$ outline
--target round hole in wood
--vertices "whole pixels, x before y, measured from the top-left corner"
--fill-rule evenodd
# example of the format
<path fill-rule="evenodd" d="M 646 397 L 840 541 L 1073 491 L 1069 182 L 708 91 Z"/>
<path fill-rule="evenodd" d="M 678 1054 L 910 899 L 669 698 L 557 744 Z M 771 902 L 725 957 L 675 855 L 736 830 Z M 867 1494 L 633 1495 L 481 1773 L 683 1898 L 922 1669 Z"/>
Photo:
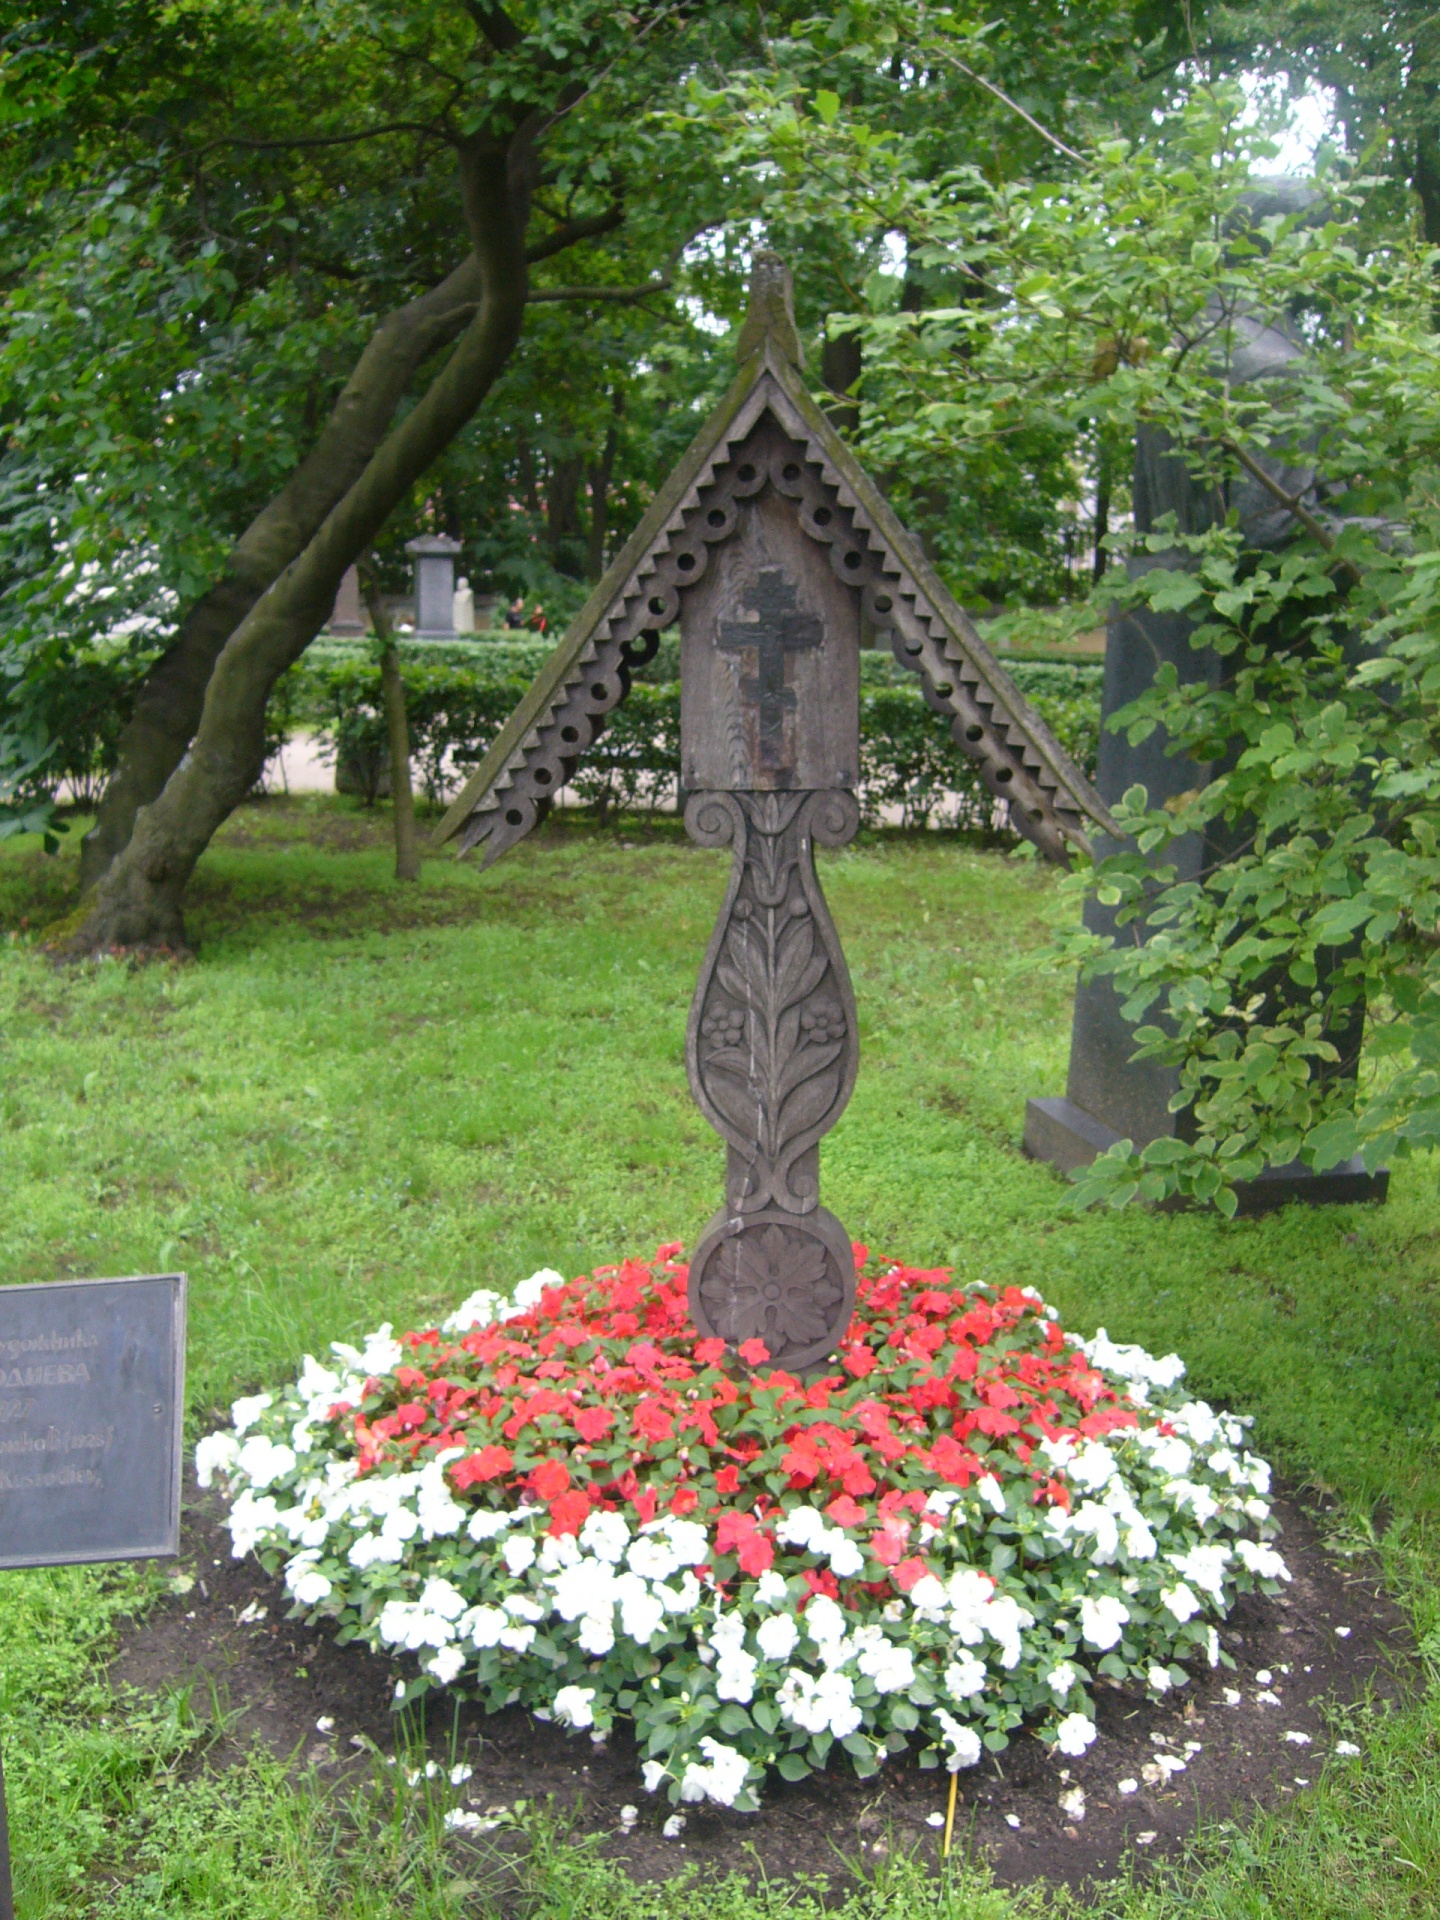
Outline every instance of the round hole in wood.
<path fill-rule="evenodd" d="M 786 463 L 782 470 L 783 478 L 791 483 L 801 476 L 801 467 L 793 461 Z"/>
<path fill-rule="evenodd" d="M 711 508 L 707 514 L 707 524 L 712 527 L 720 527 L 724 525 L 727 516 L 723 510 L 718 508 Z"/>
<path fill-rule="evenodd" d="M 844 557 L 844 565 L 849 569 L 858 569 L 862 563 L 862 556 L 860 552 L 852 550 L 846 553 Z"/>
<path fill-rule="evenodd" d="M 696 564 L 695 554 L 688 552 L 683 552 L 677 555 L 676 563 L 677 569 L 683 572 L 693 570 Z"/>
<path fill-rule="evenodd" d="M 748 483 L 755 478 L 756 469 L 752 463 L 747 462 L 740 465 L 737 469 L 737 477 L 743 483 Z"/>
<path fill-rule="evenodd" d="M 571 744 L 578 742 L 580 736 L 579 729 L 571 724 L 561 728 L 561 738 Z"/>
<path fill-rule="evenodd" d="M 815 524 L 822 526 L 828 525 L 833 517 L 832 510 L 822 505 L 814 511 L 813 518 Z"/>
<path fill-rule="evenodd" d="M 540 766 L 534 769 L 532 777 L 538 785 L 549 785 L 553 777 L 552 770 L 544 766 Z"/>
<path fill-rule="evenodd" d="M 523 813 L 518 809 L 512 808 L 507 810 L 504 817 L 507 824 L 511 826 L 520 826 L 523 821 Z"/>
<path fill-rule="evenodd" d="M 970 741 L 975 742 L 983 738 L 984 730 L 981 725 L 975 724 L 967 728 L 965 732 L 965 738 Z"/>

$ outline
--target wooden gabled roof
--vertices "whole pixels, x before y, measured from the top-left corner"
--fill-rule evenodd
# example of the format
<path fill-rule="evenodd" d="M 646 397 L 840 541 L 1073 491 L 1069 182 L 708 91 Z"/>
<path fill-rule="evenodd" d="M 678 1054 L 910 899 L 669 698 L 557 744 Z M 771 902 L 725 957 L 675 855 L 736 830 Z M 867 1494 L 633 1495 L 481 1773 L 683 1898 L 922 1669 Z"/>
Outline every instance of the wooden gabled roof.
<path fill-rule="evenodd" d="M 702 576 L 712 548 L 734 532 L 737 502 L 771 485 L 796 502 L 799 523 L 809 537 L 828 546 L 834 571 L 860 591 L 871 627 L 921 679 L 928 704 L 949 716 L 954 740 L 979 766 L 989 791 L 1009 803 L 1011 821 L 1050 858 L 1063 861 L 1070 846 L 1086 848 L 1086 821 L 1116 830 L 1097 794 L 1005 672 L 804 384 L 796 364 L 799 343 L 771 282 L 768 302 L 757 297 L 739 344 L 743 362 L 737 378 L 656 496 L 649 510 L 559 643 L 436 831 L 437 844 L 456 839 L 461 855 L 482 842 L 486 866 L 528 832 L 629 690 L 629 668 L 652 657 L 661 632 L 677 622 L 682 591 Z M 781 428 L 788 450 L 777 460 L 767 416 Z M 744 457 L 763 438 L 772 444 L 762 460 Z"/>

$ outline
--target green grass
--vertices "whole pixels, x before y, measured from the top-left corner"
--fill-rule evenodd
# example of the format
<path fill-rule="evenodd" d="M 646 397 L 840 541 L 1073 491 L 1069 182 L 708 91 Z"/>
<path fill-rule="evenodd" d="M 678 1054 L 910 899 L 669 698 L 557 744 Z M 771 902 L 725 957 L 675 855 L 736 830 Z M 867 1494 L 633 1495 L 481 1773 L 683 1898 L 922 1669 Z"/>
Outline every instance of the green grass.
<path fill-rule="evenodd" d="M 15 1281 L 182 1266 L 191 1274 L 191 1427 L 333 1338 L 430 1314 L 482 1282 L 509 1285 L 542 1263 L 577 1269 L 696 1230 L 717 1203 L 721 1150 L 691 1106 L 682 1068 L 685 1010 L 725 877 L 725 857 L 691 850 L 670 824 L 601 835 L 572 823 L 538 836 L 490 873 L 431 859 L 417 888 L 395 886 L 383 826 L 335 801 L 246 808 L 202 863 L 189 923 L 200 957 L 184 966 L 54 968 L 32 935 L 73 903 L 73 851 L 52 862 L 21 842 L 0 852 L 0 1277 Z M 1432 1163 L 1399 1167 L 1386 1210 L 1326 1209 L 1231 1224 L 1204 1215 L 1067 1214 L 1063 1183 L 1017 1150 L 1025 1097 L 1062 1087 L 1071 981 L 1059 972 L 1016 970 L 1062 909 L 1053 881 L 1033 865 L 924 835 L 876 839 L 824 859 L 823 878 L 849 957 L 861 1012 L 862 1073 L 853 1104 L 823 1150 L 825 1197 L 856 1237 L 915 1261 L 950 1261 L 967 1277 L 1037 1283 L 1072 1325 L 1185 1353 L 1197 1391 L 1256 1416 L 1259 1444 L 1293 1476 L 1334 1493 L 1352 1540 L 1379 1529 L 1391 1580 L 1440 1654 L 1440 1339 L 1437 1335 L 1440 1209 Z M 209 1703 L 115 1701 L 96 1668 L 118 1609 L 142 1603 L 164 1574 L 72 1572 L 0 1577 L 0 1726 L 11 1784 L 22 1920 L 107 1912 L 122 1916 L 433 1915 L 490 1911 L 483 1873 L 464 1884 L 424 1809 L 379 1786 L 347 1805 L 261 1756 L 216 1778 L 200 1763 L 213 1723 Z M 1183 1871 L 1115 1890 L 1082 1911 L 1153 1920 L 1184 1914 L 1317 1920 L 1430 1913 L 1440 1876 L 1440 1691 L 1369 1727 L 1364 1768 L 1326 1776 L 1282 1813 L 1204 1835 Z M 636 1889 L 543 1825 L 506 1913 L 741 1920 L 809 1910 L 795 1890 Z M 972 1876 L 928 1888 L 901 1864 L 846 1909 L 854 1917 L 954 1920 L 1082 1910 L 1062 1895 L 1000 1896 Z"/>

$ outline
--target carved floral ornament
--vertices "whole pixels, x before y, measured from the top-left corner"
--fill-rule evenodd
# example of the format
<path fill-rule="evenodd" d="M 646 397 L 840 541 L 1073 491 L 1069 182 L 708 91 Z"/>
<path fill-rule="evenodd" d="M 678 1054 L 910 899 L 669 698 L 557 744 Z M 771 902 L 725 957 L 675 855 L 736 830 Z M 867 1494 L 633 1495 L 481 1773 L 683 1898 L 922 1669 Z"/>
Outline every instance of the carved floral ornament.
<path fill-rule="evenodd" d="M 732 875 L 694 996 L 686 1058 L 694 1098 L 727 1145 L 726 1203 L 705 1230 L 690 1266 L 689 1301 L 697 1325 L 733 1346 L 758 1338 L 778 1365 L 800 1372 L 831 1352 L 853 1309 L 856 1276 L 846 1231 L 819 1203 L 819 1141 L 845 1110 L 858 1069 L 854 1000 L 843 955 L 814 872 L 813 845 L 843 846 L 857 829 L 859 649 L 865 626 L 912 670 L 1017 827 L 1054 860 L 1083 842 L 1086 818 L 1112 826 L 1098 798 L 1000 668 L 800 381 L 787 275 L 773 256 L 759 256 L 739 376 L 441 824 L 438 839 L 457 838 L 460 853 L 482 843 L 487 864 L 529 832 L 628 691 L 630 669 L 652 657 L 662 630 L 681 627 L 682 784 L 691 790 L 685 824 L 698 845 L 732 848 Z"/>

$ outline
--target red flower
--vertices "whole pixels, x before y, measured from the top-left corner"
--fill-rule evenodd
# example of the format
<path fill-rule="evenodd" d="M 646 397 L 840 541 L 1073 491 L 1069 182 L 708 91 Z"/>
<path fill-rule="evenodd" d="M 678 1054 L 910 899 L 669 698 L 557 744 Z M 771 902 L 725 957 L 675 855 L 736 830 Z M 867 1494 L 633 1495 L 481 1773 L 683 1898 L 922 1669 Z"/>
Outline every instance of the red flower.
<path fill-rule="evenodd" d="M 842 1361 L 847 1371 L 856 1378 L 864 1378 L 872 1372 L 877 1364 L 876 1357 L 869 1347 L 859 1341 L 843 1350 Z"/>
<path fill-rule="evenodd" d="M 552 1458 L 542 1461 L 530 1475 L 529 1484 L 536 1497 L 547 1504 L 551 1503 L 569 1487 L 571 1477 L 567 1468 L 559 1461 Z"/>
<path fill-rule="evenodd" d="M 668 1503 L 670 1512 L 677 1517 L 682 1517 L 694 1511 L 699 1503 L 699 1494 L 690 1486 L 678 1487 Z"/>
<path fill-rule="evenodd" d="M 756 1531 L 740 1543 L 737 1557 L 740 1570 L 747 1575 L 757 1577 L 770 1569 L 774 1560 L 774 1548 L 769 1535 Z"/>
<path fill-rule="evenodd" d="M 741 1343 L 737 1349 L 739 1357 L 748 1367 L 757 1367 L 770 1359 L 769 1349 L 760 1338 L 751 1338 Z"/>
<path fill-rule="evenodd" d="M 849 1528 L 861 1525 L 866 1517 L 864 1510 L 847 1493 L 842 1493 L 826 1506 L 825 1511 L 839 1526 Z"/>
<path fill-rule="evenodd" d="M 714 1477 L 714 1482 L 717 1492 L 728 1495 L 738 1492 L 740 1484 L 739 1468 L 732 1464 L 719 1470 Z"/>
<path fill-rule="evenodd" d="M 548 1532 L 553 1535 L 577 1534 L 590 1512 L 590 1501 L 586 1493 L 578 1489 L 572 1489 L 561 1493 L 549 1503 L 550 1523 Z"/>
<path fill-rule="evenodd" d="M 901 1562 L 894 1568 L 894 1576 L 897 1584 L 903 1593 L 908 1593 L 930 1570 L 922 1558 L 912 1557 Z"/>
<path fill-rule="evenodd" d="M 514 1465 L 512 1453 L 504 1446 L 490 1445 L 454 1464 L 449 1469 L 451 1477 L 457 1487 L 463 1489 L 471 1485 L 488 1481 L 510 1472 Z"/>
<path fill-rule="evenodd" d="M 723 1340 L 711 1337 L 697 1341 L 694 1350 L 695 1358 L 703 1366 L 711 1366 L 716 1364 L 724 1357 L 725 1345 Z"/>
<path fill-rule="evenodd" d="M 607 1435 L 614 1424 L 615 1414 L 608 1408 L 592 1406 L 580 1409 L 573 1415 L 573 1424 L 580 1437 L 588 1443 L 597 1443 Z"/>

